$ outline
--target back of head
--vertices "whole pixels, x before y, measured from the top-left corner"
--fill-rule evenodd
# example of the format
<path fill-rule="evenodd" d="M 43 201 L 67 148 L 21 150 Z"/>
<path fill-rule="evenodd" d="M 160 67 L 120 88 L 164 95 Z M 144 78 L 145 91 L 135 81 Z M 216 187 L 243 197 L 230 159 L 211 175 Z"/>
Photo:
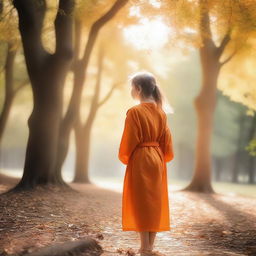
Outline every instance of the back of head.
<path fill-rule="evenodd" d="M 147 71 L 141 71 L 136 73 L 131 76 L 131 83 L 138 88 L 140 87 L 142 91 L 142 97 L 144 98 L 148 98 L 152 96 L 157 104 L 158 107 L 162 108 L 162 103 L 163 97 L 159 87 L 153 74 Z"/>

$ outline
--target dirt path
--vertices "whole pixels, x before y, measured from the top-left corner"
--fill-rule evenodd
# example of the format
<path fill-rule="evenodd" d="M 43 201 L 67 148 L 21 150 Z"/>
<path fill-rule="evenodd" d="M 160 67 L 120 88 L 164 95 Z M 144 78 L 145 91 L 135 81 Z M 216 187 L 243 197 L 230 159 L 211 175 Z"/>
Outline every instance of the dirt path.
<path fill-rule="evenodd" d="M 120 255 L 125 255 L 129 248 L 136 252 L 139 247 L 139 234 L 133 231 L 121 231 L 121 206 L 122 194 L 93 185 L 69 184 L 80 193 L 74 193 L 63 191 L 53 188 L 53 192 L 43 190 L 39 188 L 33 193 L 23 192 L 19 195 L 0 195 L 0 248 L 8 254 L 25 251 L 32 251 L 40 247 L 57 242 L 63 242 L 69 240 L 76 240 L 85 236 L 89 235 L 98 240 L 104 251 L 103 256 Z M 256 255 L 256 198 L 220 195 L 210 195 L 195 193 L 171 191 L 169 195 L 170 203 L 171 230 L 157 233 L 155 248 L 168 256 L 173 255 L 177 256 L 182 255 L 198 256 L 205 255 Z M 8 186 L 0 186 L 1 191 L 7 190 Z"/>

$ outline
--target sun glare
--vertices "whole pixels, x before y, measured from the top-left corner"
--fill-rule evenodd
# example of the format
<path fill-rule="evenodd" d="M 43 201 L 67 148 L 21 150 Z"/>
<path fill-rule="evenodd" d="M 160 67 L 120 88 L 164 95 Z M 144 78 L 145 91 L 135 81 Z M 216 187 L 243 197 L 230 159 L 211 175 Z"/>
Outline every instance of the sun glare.
<path fill-rule="evenodd" d="M 150 20 L 147 18 L 141 18 L 140 21 L 141 24 L 137 25 L 133 25 L 126 27 L 123 31 L 125 39 L 134 45 L 137 49 L 142 50 L 149 50 L 156 49 L 162 47 L 168 42 L 168 38 L 171 32 L 169 27 L 163 22 L 161 18 L 157 18 Z"/>

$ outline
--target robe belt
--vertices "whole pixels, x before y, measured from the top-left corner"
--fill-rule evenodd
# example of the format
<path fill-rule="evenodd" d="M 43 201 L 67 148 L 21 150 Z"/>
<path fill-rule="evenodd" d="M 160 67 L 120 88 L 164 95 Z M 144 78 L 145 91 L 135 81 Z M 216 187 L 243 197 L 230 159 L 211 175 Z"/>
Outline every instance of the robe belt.
<path fill-rule="evenodd" d="M 159 142 L 155 141 L 151 141 L 147 142 L 143 142 L 138 144 L 138 147 L 153 146 L 159 146 Z"/>

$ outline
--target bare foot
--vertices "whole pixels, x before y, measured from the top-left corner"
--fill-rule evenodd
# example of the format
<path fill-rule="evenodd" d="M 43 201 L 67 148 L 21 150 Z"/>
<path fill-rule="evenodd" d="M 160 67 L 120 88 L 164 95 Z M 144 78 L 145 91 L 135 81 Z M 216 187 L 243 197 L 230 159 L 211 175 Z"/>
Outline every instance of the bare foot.
<path fill-rule="evenodd" d="M 139 254 L 140 252 L 141 256 L 149 256 L 152 251 L 151 249 L 142 249 L 141 247 L 138 251 Z"/>
<path fill-rule="evenodd" d="M 146 250 L 140 252 L 140 256 L 151 256 L 151 251 L 144 251 Z"/>
<path fill-rule="evenodd" d="M 149 256 L 165 256 L 165 255 L 158 251 L 154 251 L 152 250 L 149 254 Z"/>

